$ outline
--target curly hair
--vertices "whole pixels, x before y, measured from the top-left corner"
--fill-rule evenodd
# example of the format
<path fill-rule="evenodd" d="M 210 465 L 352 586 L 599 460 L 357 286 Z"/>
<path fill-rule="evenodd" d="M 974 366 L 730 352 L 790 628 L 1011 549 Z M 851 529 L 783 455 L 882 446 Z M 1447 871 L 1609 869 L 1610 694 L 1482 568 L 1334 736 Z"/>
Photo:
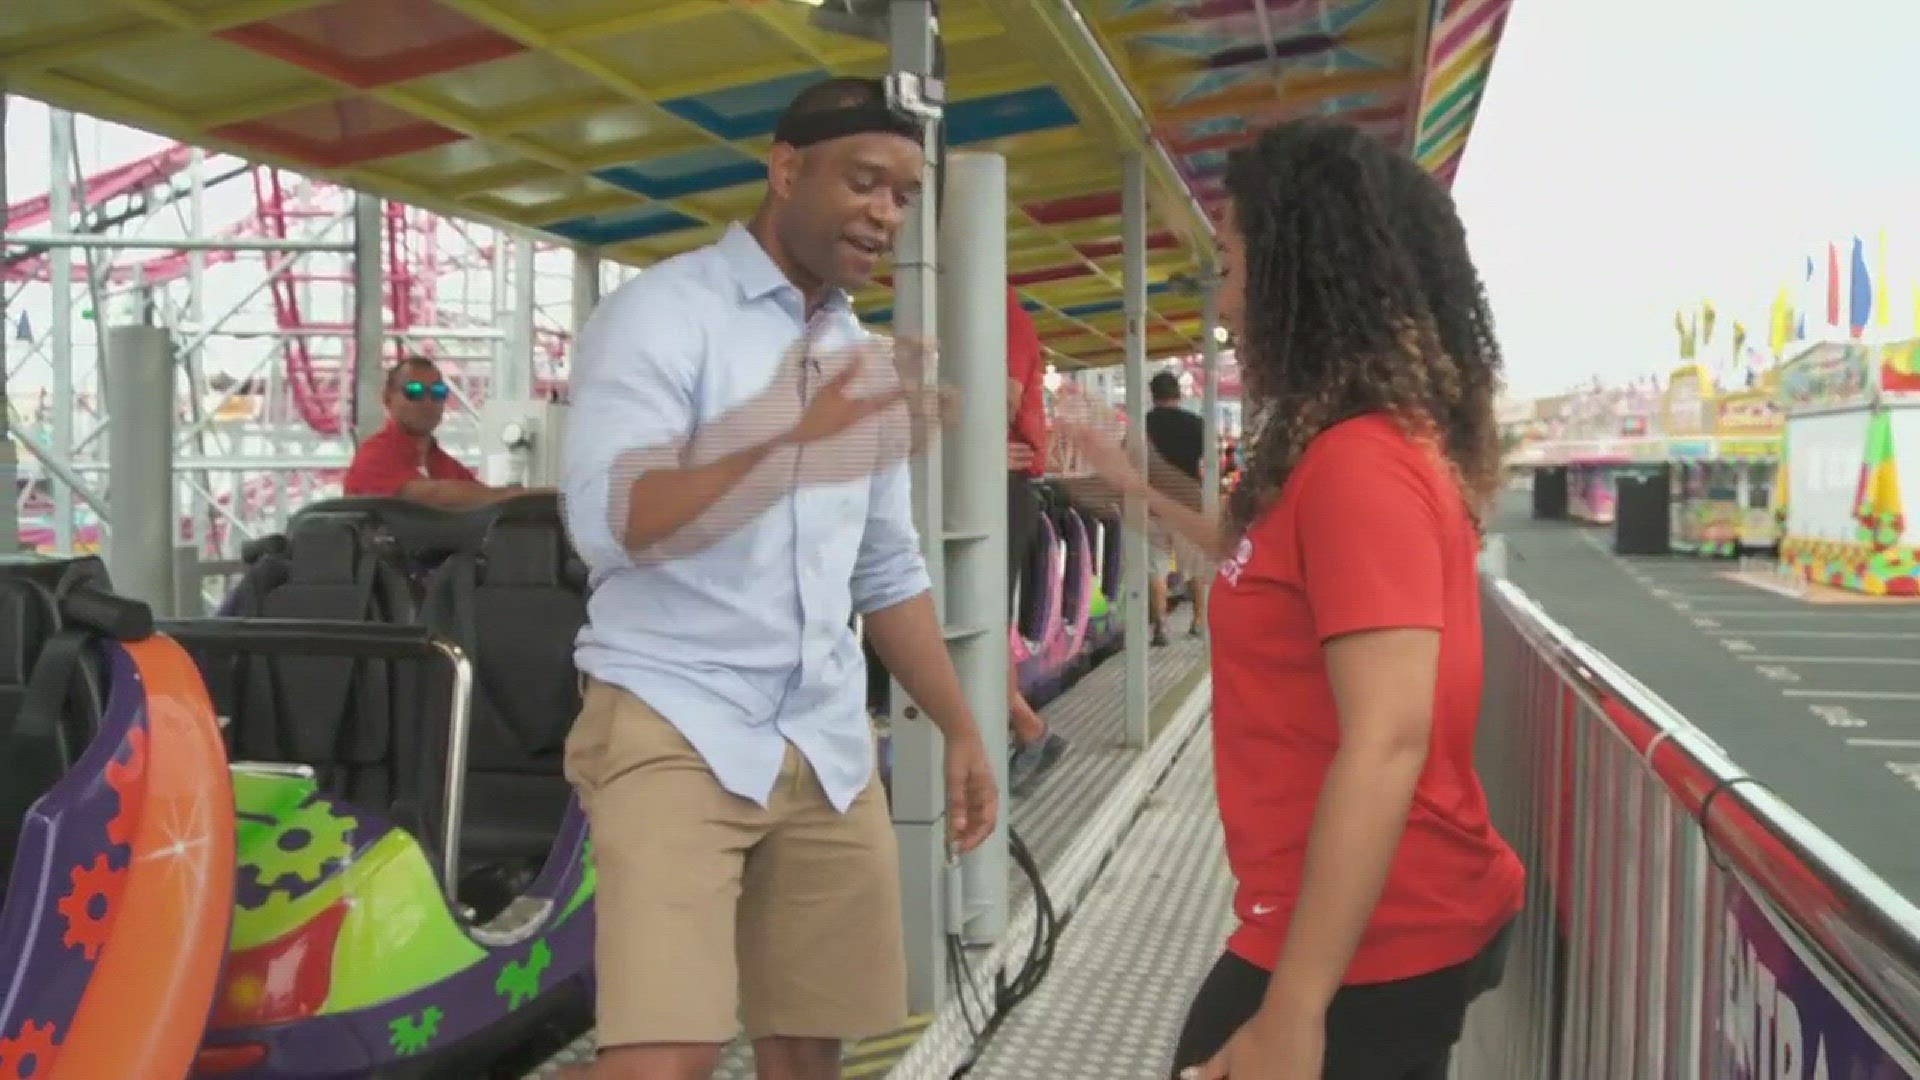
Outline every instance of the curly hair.
<path fill-rule="evenodd" d="M 1463 228 L 1447 191 L 1412 160 L 1351 126 L 1321 121 L 1296 121 L 1275 126 L 1231 155 L 1224 180 L 1245 251 L 1244 309 L 1237 350 L 1249 420 L 1247 466 L 1228 503 L 1229 525 L 1241 533 L 1280 492 L 1310 443 L 1327 428 L 1357 415 L 1385 410 L 1413 438 L 1433 448 L 1446 462 L 1477 523 L 1499 487 L 1500 457 L 1493 403 L 1502 363 L 1483 287 L 1469 256 Z"/>

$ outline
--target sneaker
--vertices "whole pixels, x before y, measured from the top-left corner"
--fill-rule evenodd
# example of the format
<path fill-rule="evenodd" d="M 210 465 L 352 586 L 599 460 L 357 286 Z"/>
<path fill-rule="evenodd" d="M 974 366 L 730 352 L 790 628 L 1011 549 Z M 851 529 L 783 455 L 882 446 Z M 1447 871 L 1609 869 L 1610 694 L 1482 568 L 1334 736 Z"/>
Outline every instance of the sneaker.
<path fill-rule="evenodd" d="M 1150 643 L 1152 647 L 1162 647 L 1168 645 L 1169 641 L 1165 632 L 1164 628 L 1154 628 Z"/>
<path fill-rule="evenodd" d="M 1069 747 L 1069 743 L 1064 737 L 1050 731 L 1034 743 L 1013 746 L 1010 753 L 1009 774 L 1009 791 L 1014 794 L 1023 794 L 1043 775 L 1057 764 Z"/>

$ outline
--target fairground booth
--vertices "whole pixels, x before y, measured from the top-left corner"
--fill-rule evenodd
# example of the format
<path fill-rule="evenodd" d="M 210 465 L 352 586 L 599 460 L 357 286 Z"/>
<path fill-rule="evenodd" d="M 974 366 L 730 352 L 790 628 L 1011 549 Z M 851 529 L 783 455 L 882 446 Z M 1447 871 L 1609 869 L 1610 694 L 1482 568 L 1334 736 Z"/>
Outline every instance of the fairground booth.
<path fill-rule="evenodd" d="M 1920 542 L 1904 508 L 1920 504 L 1920 339 L 1890 344 L 1824 343 L 1812 346 L 1781 368 L 1778 399 L 1786 415 L 1783 473 L 1776 499 L 1784 532 L 1779 546 L 1782 561 L 1808 580 L 1874 595 L 1920 596 Z"/>
<path fill-rule="evenodd" d="M 1617 508 L 1617 484 L 1622 475 L 1638 475 L 1663 464 L 1664 440 L 1656 429 L 1661 401 L 1657 395 L 1639 388 L 1600 390 L 1578 401 L 1566 430 L 1566 440 L 1549 456 L 1555 466 L 1564 466 L 1569 517 L 1592 524 L 1613 525 Z"/>
<path fill-rule="evenodd" d="M 1773 549 L 1778 540 L 1772 505 L 1773 480 L 1777 469 L 1782 422 L 1771 376 L 1751 387 L 1732 391 L 1719 390 L 1711 373 L 1699 364 L 1689 364 L 1675 371 L 1669 379 L 1662 410 L 1667 462 L 1670 466 L 1671 550 L 1707 557 L 1732 557 L 1744 552 Z"/>
<path fill-rule="evenodd" d="M 1778 548 L 1781 528 L 1776 514 L 1777 486 L 1785 418 L 1778 402 L 1778 369 L 1769 369 L 1753 387 L 1720 394 L 1713 404 L 1717 462 L 1733 472 L 1736 544 L 1741 553 L 1767 552 Z"/>

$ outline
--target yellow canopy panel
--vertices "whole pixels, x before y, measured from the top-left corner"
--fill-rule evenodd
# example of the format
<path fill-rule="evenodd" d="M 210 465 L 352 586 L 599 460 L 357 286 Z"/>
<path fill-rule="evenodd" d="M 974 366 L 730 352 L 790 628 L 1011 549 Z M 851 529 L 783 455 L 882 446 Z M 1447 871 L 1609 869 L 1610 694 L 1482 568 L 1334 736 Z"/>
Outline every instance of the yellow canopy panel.
<path fill-rule="evenodd" d="M 14 93 L 452 214 L 531 228 L 639 265 L 706 243 L 757 204 L 773 120 L 798 89 L 832 74 L 880 74 L 888 63 L 884 45 L 815 28 L 815 4 L 796 0 L 61 0 L 0 3 L 0 83 Z M 1199 298 L 1169 280 L 1207 260 L 1226 152 L 1268 122 L 1304 114 L 1346 118 L 1406 147 L 1444 179 L 1456 170 L 1511 0 L 946 0 L 939 13 L 947 54 L 950 146 L 993 149 L 1009 159 L 1009 271 L 1055 360 L 1070 366 L 1113 363 L 1122 356 L 1119 150 L 1149 151 L 1148 355 L 1179 355 L 1198 349 Z M 884 280 L 857 299 L 866 318 L 886 323 L 890 295 Z"/>

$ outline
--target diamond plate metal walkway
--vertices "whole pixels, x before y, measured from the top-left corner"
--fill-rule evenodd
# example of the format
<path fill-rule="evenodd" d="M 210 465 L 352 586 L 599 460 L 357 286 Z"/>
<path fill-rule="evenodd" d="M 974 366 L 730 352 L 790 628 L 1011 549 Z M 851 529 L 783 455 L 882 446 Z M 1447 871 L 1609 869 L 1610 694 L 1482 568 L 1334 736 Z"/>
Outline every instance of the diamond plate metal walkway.
<path fill-rule="evenodd" d="M 1169 1074 L 1172 1050 L 1192 992 L 1219 954 L 1232 924 L 1232 879 L 1226 867 L 1212 783 L 1212 754 L 1208 738 L 1193 739 L 1141 814 L 1061 937 L 1051 971 L 1032 996 L 1013 1012 L 969 1075 L 982 1080 L 1161 1080 Z"/>

